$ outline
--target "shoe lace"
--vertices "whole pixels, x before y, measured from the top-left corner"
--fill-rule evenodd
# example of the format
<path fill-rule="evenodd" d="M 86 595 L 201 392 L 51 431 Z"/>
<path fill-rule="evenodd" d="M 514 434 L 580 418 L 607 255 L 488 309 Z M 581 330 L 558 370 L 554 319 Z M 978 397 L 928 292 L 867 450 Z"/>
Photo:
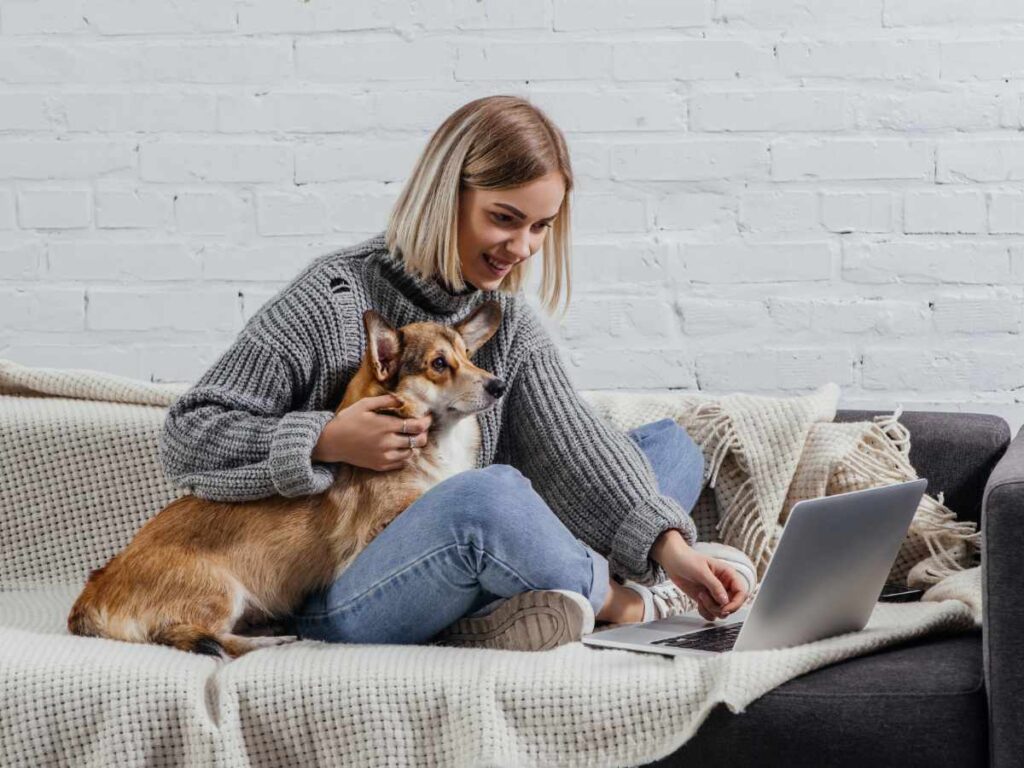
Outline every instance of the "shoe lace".
<path fill-rule="evenodd" d="M 697 610 L 697 603 L 685 593 L 670 579 L 650 586 L 655 608 L 656 618 L 663 618 Z"/>

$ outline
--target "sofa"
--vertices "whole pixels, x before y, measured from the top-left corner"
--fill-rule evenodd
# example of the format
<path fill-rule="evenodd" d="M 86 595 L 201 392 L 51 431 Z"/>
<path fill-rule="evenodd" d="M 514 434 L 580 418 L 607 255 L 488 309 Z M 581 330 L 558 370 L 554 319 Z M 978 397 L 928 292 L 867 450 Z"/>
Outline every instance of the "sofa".
<path fill-rule="evenodd" d="M 1024 688 L 1024 674 L 1018 662 L 1024 649 L 1024 610 L 1015 603 L 1016 586 L 1024 582 L 1019 576 L 1020 553 L 1024 550 L 1024 428 L 1012 442 L 1008 424 L 998 416 L 970 413 L 904 411 L 899 420 L 911 433 L 910 461 L 921 477 L 928 478 L 930 495 L 944 489 L 946 503 L 960 518 L 981 522 L 984 619 L 982 631 L 926 639 L 848 660 L 811 672 L 773 689 L 736 716 L 720 705 L 711 713 L 695 736 L 669 757 L 648 765 L 710 768 L 744 766 L 800 768 L 886 766 L 938 768 L 988 765 L 1000 768 L 1024 765 L 1024 719 L 1019 704 Z M 883 411 L 839 409 L 835 421 L 868 421 Z"/>
<path fill-rule="evenodd" d="M 81 638 L 81 658 L 48 636 L 66 634 L 65 617 L 88 572 L 126 544 L 132 532 L 179 491 L 164 483 L 133 483 L 132 467 L 136 461 L 153 461 L 152 450 L 140 459 L 140 446 L 153 439 L 163 411 L 142 405 L 66 401 L 58 412 L 42 397 L 5 409 L 15 398 L 0 395 L 0 439 L 23 441 L 30 449 L 18 466 L 0 466 L 0 508 L 19 510 L 0 522 L 0 627 L 19 630 L 2 636 L 13 645 L 0 649 L 0 688 L 17 717 L 5 725 L 0 715 L 0 765 L 118 765 L 183 764 L 174 755 L 209 755 L 209 764 L 266 765 L 304 764 L 271 722 L 259 722 L 260 698 L 303 703 L 286 714 L 293 726 L 326 727 L 328 715 L 302 694 L 278 656 L 264 656 L 258 679 L 251 676 L 257 662 L 249 655 L 211 675 L 215 661 L 160 647 L 117 644 L 118 653 L 91 657 L 84 649 L 102 641 Z M 1024 431 L 1011 443 L 1008 423 L 992 415 L 904 411 L 900 420 L 911 432 L 911 463 L 961 518 L 982 522 L 985 614 L 983 630 L 948 636 L 934 636 L 828 666 L 776 687 L 736 715 L 721 706 L 712 711 L 694 736 L 673 754 L 649 765 L 708 766 L 1016 766 L 1024 761 L 1024 719 L 1017 713 L 1024 677 L 1017 664 L 1024 610 L 1013 601 L 1017 556 L 1024 542 L 1024 473 Z M 82 478 L 66 465 L 92 457 L 105 469 Z M 136 500 L 129 513 L 110 511 L 129 486 Z M 839 410 L 838 421 L 864 421 L 881 412 Z M 345 765 L 343 747 L 323 762 Z M 96 754 L 99 744 L 124 744 L 115 752 Z M 32 488 L 45 474 L 48 491 L 41 495 Z M 381 756 L 378 764 L 397 764 L 398 759 Z M 336 724 L 337 728 L 373 727 L 365 724 Z M 68 498 L 67 512 L 53 512 Z"/>

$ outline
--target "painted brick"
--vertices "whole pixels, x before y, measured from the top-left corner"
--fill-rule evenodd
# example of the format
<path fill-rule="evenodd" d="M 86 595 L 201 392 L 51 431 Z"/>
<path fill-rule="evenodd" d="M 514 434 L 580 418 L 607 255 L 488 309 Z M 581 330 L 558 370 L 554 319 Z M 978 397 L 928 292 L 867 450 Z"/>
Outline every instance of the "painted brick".
<path fill-rule="evenodd" d="M 801 90 L 702 94 L 693 98 L 690 105 L 691 125 L 697 131 L 745 131 L 816 132 L 841 130 L 847 126 L 846 97 L 842 91 L 817 91 Z"/>
<path fill-rule="evenodd" d="M 923 191 L 907 192 L 904 203 L 904 231 L 908 233 L 978 233 L 986 230 L 986 202 L 982 192 L 973 190 L 950 190 L 948 191 Z"/>
<path fill-rule="evenodd" d="M 842 257 L 842 277 L 847 282 L 880 284 L 907 283 L 939 284 L 946 283 L 1005 283 L 1010 277 L 1010 266 L 1006 245 L 982 242 L 883 242 L 879 243 L 855 243 L 844 247 Z"/>
<path fill-rule="evenodd" d="M 823 226 L 830 231 L 839 233 L 858 232 L 888 232 L 892 230 L 894 197 L 889 192 L 827 191 L 821 194 L 821 214 Z"/>
<path fill-rule="evenodd" d="M 822 242 L 803 242 L 762 244 L 741 242 L 710 245 L 684 245 L 681 261 L 677 265 L 676 273 L 679 278 L 698 283 L 722 283 L 727 284 L 746 283 L 805 282 L 828 280 L 831 276 L 833 256 L 829 244 Z"/>

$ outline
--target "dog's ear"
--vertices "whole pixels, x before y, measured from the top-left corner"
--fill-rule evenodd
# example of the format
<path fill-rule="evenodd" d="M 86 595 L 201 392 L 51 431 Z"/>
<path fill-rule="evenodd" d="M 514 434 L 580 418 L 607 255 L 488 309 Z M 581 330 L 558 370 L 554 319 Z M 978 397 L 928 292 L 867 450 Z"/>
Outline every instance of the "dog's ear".
<path fill-rule="evenodd" d="M 401 340 L 398 332 L 385 321 L 381 315 L 371 308 L 364 312 L 363 316 L 367 337 L 367 352 L 369 356 L 371 371 L 379 382 L 386 382 L 396 372 L 401 350 Z"/>
<path fill-rule="evenodd" d="M 453 327 L 461 335 L 467 347 L 467 352 L 470 357 L 495 333 L 500 325 L 502 317 L 502 312 L 499 302 L 491 300 L 483 303 L 468 317 Z"/>

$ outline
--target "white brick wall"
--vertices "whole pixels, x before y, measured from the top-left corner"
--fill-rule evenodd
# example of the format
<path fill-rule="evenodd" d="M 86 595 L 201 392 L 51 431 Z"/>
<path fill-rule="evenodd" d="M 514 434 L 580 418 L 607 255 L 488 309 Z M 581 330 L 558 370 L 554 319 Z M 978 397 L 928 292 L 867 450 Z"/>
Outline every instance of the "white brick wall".
<path fill-rule="evenodd" d="M 564 324 L 550 323 L 578 386 L 798 393 L 832 379 L 843 387 L 843 407 L 952 409 L 1000 413 L 1017 429 L 1024 416 L 1024 5 L 1018 0 L 640 0 L 525 0 L 517 3 L 435 0 L 329 4 L 254 0 L 185 0 L 157 7 L 126 0 L 0 0 L 0 356 L 32 364 L 92 368 L 159 380 L 194 380 L 218 355 L 250 316 L 312 257 L 379 231 L 420 149 L 445 115 L 472 98 L 493 93 L 524 94 L 549 113 L 567 135 L 578 183 L 574 198 L 575 296 Z"/>

